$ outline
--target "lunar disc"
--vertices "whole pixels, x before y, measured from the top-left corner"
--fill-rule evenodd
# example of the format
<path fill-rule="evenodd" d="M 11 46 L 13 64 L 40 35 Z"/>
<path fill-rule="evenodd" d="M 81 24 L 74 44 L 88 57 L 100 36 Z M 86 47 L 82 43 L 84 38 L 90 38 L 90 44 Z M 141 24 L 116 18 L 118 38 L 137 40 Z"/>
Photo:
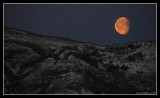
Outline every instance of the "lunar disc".
<path fill-rule="evenodd" d="M 115 30 L 120 34 L 124 35 L 128 33 L 130 29 L 130 24 L 129 20 L 125 17 L 120 17 L 115 23 Z"/>

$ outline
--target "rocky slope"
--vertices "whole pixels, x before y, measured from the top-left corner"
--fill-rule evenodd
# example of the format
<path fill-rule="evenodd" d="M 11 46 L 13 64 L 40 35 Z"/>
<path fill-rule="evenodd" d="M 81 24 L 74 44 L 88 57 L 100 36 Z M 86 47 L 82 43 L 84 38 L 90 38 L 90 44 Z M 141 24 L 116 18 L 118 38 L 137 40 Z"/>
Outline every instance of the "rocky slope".
<path fill-rule="evenodd" d="M 52 37 L 44 36 L 20 30 L 5 27 L 4 30 L 4 93 L 7 94 L 134 94 L 143 92 L 152 93 L 156 93 L 156 41 L 152 40 L 150 41 L 146 41 L 126 43 L 118 45 L 106 46 L 98 46 L 93 44 L 81 42 L 76 41 L 68 39 L 56 37 Z"/>

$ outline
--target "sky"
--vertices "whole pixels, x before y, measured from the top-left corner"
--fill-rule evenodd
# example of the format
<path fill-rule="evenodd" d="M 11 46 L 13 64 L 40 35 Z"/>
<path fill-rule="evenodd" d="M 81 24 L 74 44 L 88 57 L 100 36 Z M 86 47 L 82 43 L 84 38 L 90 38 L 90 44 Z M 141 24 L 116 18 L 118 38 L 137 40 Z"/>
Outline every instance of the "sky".
<path fill-rule="evenodd" d="M 31 32 L 36 33 L 47 36 L 58 36 L 80 41 L 92 43 L 99 45 L 106 45 L 119 44 L 128 42 L 132 42 L 146 40 L 156 40 L 156 4 L 4 4 L 4 26 L 7 26 L 13 28 L 20 29 Z M 130 22 L 130 29 L 127 35 L 121 35 L 117 33 L 114 26 L 116 21 L 116 20 L 121 17 L 127 17 Z"/>

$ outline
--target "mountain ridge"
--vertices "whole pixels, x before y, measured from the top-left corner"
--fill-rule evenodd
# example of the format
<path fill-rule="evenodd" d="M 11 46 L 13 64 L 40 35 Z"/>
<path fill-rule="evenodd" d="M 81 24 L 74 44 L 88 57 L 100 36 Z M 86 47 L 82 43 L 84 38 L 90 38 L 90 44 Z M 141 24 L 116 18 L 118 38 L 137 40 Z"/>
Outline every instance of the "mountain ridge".
<path fill-rule="evenodd" d="M 133 42 L 116 45 L 108 46 L 101 46 L 89 43 L 82 42 L 56 37 L 45 37 L 41 35 L 35 35 L 31 33 L 21 30 L 5 27 L 4 30 L 4 90 L 5 94 L 134 94 L 144 92 L 152 93 L 156 93 L 156 40 L 147 41 Z"/>
<path fill-rule="evenodd" d="M 35 33 L 29 31 L 18 29 L 13 28 L 6 26 L 4 26 L 4 32 L 5 30 L 6 29 L 15 30 L 23 32 L 28 33 L 32 35 L 44 37 L 51 38 L 58 38 L 64 40 L 62 39 L 67 40 L 69 40 L 75 42 L 85 43 L 92 44 L 97 46 L 101 46 L 105 47 L 109 46 L 118 45 L 126 44 L 140 42 L 153 41 L 157 41 L 155 40 L 144 40 L 136 41 L 126 42 L 118 44 L 106 45 L 99 45 L 94 43 L 88 42 L 79 41 L 68 38 L 62 37 L 58 36 L 60 37 L 54 36 L 47 36 Z"/>
<path fill-rule="evenodd" d="M 11 30 L 11 31 L 13 34 L 12 30 L 16 30 L 17 32 L 20 31 L 19 34 L 23 32 L 25 32 L 27 34 L 31 35 L 38 36 L 46 38 L 55 39 L 67 41 L 74 43 L 75 42 L 79 43 L 83 43 L 94 44 L 94 43 L 85 42 L 74 40 L 67 38 L 54 36 L 48 36 L 42 35 L 35 33 L 29 32 L 24 30 L 11 28 L 6 26 L 4 27 L 4 31 L 7 30 Z"/>

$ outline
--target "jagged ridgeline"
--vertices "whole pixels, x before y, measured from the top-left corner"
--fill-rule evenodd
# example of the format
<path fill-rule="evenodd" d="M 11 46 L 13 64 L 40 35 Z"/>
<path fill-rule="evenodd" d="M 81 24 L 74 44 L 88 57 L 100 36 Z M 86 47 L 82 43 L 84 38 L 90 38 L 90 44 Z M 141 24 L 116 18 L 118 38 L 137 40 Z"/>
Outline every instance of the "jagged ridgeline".
<path fill-rule="evenodd" d="M 44 36 L 28 32 L 21 30 L 5 27 L 4 30 L 4 93 L 7 94 L 134 94 L 142 92 L 155 93 L 156 91 L 156 41 L 154 40 L 137 42 L 133 42 L 116 45 L 108 46 L 100 46 L 89 43 L 81 42 L 68 39 L 65 38 Z"/>

